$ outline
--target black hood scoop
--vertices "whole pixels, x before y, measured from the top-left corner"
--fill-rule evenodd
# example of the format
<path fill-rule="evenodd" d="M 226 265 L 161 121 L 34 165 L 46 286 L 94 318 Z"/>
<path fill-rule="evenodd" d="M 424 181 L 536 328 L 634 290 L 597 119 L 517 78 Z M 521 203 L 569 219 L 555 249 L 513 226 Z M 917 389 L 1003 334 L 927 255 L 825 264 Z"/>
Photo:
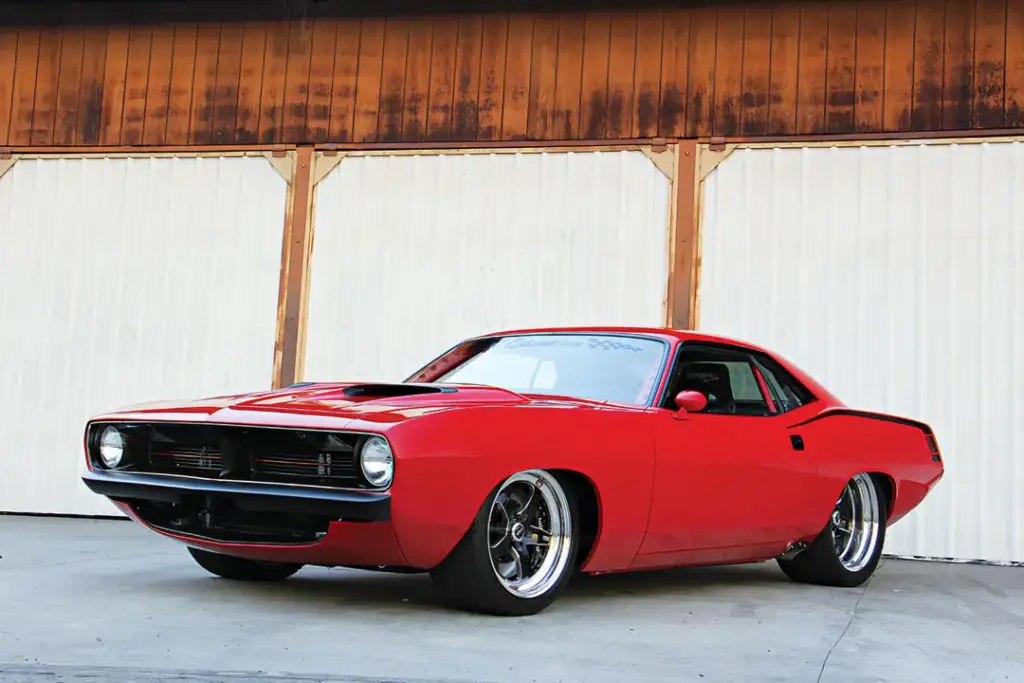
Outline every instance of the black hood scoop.
<path fill-rule="evenodd" d="M 368 383 L 346 387 L 342 392 L 345 396 L 355 398 L 387 398 L 403 396 L 448 393 L 456 393 L 457 389 L 453 387 L 442 387 L 426 384 L 384 383 Z"/>

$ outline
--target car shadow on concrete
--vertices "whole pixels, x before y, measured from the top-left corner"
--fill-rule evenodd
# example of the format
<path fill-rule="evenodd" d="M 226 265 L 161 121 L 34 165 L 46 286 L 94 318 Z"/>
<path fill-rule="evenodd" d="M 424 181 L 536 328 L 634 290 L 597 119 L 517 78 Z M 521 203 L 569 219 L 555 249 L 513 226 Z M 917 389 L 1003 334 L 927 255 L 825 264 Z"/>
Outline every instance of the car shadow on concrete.
<path fill-rule="evenodd" d="M 177 574 L 172 578 L 155 578 L 147 582 L 147 589 L 215 601 L 242 598 L 265 609 L 322 610 L 326 607 L 347 610 L 362 608 L 377 609 L 388 606 L 417 611 L 447 611 L 427 574 L 394 574 L 357 570 L 308 567 L 284 582 L 269 584 L 234 582 L 210 576 L 198 568 L 186 575 Z M 562 607 L 585 607 L 593 602 L 605 605 L 610 601 L 622 600 L 679 598 L 699 592 L 703 597 L 713 597 L 717 594 L 733 594 L 739 589 L 750 588 L 761 594 L 784 590 L 793 586 L 773 562 L 740 565 L 682 568 L 592 576 L 584 574 L 576 574 L 557 602 Z"/>

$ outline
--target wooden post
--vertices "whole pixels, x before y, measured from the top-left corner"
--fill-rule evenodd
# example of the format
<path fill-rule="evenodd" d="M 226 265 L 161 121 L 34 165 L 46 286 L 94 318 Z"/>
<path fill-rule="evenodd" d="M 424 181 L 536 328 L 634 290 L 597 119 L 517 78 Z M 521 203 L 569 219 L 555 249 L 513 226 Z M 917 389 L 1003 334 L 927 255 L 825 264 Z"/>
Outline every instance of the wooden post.
<path fill-rule="evenodd" d="M 674 190 L 676 194 L 676 203 L 672 233 L 672 247 L 670 251 L 669 277 L 667 303 L 669 326 L 676 329 L 693 329 L 696 324 L 696 305 L 698 245 L 697 209 L 698 177 L 698 148 L 696 140 L 679 140 L 678 145 L 678 166 L 675 173 Z"/>
<path fill-rule="evenodd" d="M 287 200 L 282 255 L 281 282 L 279 294 L 277 341 L 275 345 L 275 357 L 273 383 L 274 388 L 286 387 L 294 383 L 299 372 L 300 339 L 302 335 L 304 302 L 308 280 L 307 273 L 309 264 L 313 189 L 312 175 L 315 149 L 311 146 L 298 147 L 295 165 Z"/>

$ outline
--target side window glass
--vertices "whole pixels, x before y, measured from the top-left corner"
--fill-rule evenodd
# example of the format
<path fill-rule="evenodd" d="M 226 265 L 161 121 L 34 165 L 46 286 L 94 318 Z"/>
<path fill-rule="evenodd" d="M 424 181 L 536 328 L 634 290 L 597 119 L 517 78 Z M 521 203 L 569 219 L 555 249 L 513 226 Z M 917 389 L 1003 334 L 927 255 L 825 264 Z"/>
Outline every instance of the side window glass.
<path fill-rule="evenodd" d="M 771 414 L 750 361 L 744 354 L 694 349 L 683 352 L 680 357 L 667 407 L 675 407 L 672 399 L 680 390 L 697 390 L 708 398 L 708 403 L 702 413 L 762 416 Z"/>
<path fill-rule="evenodd" d="M 780 366 L 769 358 L 759 355 L 754 360 L 779 406 L 781 412 L 787 412 L 815 400 L 814 396 L 801 384 Z"/>

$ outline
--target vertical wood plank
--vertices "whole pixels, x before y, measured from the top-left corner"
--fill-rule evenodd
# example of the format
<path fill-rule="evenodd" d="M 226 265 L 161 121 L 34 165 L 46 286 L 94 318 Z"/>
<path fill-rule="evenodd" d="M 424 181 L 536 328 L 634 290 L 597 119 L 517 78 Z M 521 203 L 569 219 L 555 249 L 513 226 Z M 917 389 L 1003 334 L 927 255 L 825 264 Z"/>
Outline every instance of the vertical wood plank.
<path fill-rule="evenodd" d="M 631 120 L 630 138 L 649 138 L 657 136 L 658 132 L 661 91 L 661 80 L 665 22 L 664 13 L 660 10 L 644 10 L 637 13 L 637 21 L 634 76 L 634 97 Z"/>
<path fill-rule="evenodd" d="M 797 128 L 797 109 L 799 74 L 798 65 L 800 49 L 800 10 L 791 8 L 773 8 L 770 66 L 770 74 L 767 134 L 772 135 L 789 135 L 795 133 Z"/>
<path fill-rule="evenodd" d="M 364 19 L 362 23 L 357 70 L 357 85 L 354 92 L 355 109 L 352 140 L 362 142 L 376 140 L 379 121 L 379 110 L 382 88 L 385 28 L 385 19 Z"/>
<path fill-rule="evenodd" d="M 675 329 L 695 329 L 697 325 L 696 316 L 697 272 L 699 236 L 698 219 L 696 208 L 698 161 L 697 144 L 695 140 L 684 140 L 679 143 L 678 160 L 673 188 L 676 194 L 676 209 L 674 217 L 672 255 L 669 271 L 669 280 L 666 300 L 669 326 Z"/>
<path fill-rule="evenodd" d="M 556 87 L 548 132 L 548 139 L 557 140 L 573 140 L 579 137 L 580 112 L 582 88 L 582 70 L 585 35 L 585 16 L 580 14 L 572 14 L 559 16 L 556 82 Z"/>
<path fill-rule="evenodd" d="M 242 48 L 239 73 L 235 123 L 235 142 L 241 144 L 259 143 L 260 133 L 261 103 L 265 59 L 267 50 L 267 33 L 266 26 L 260 23 L 246 23 L 243 29 Z"/>
<path fill-rule="evenodd" d="M 107 43 L 108 35 L 105 26 L 91 26 L 86 29 L 84 41 L 79 98 L 79 112 L 73 145 L 93 145 L 99 142 L 103 111 L 104 73 L 106 62 Z"/>
<path fill-rule="evenodd" d="M 688 137 L 702 137 L 711 135 L 715 117 L 714 106 L 714 86 L 716 74 L 715 58 L 717 45 L 718 16 L 716 11 L 701 7 L 692 13 L 690 23 L 690 67 L 687 88 L 686 121 L 685 131 Z"/>
<path fill-rule="evenodd" d="M 912 129 L 920 131 L 933 131 L 942 129 L 944 55 L 945 7 L 941 0 L 919 0 L 916 7 L 915 32 L 914 99 L 912 121 Z"/>
<path fill-rule="evenodd" d="M 978 0 L 977 5 L 975 48 L 973 63 L 974 83 L 971 122 L 971 128 L 1000 128 L 1003 124 L 1004 102 L 1004 82 L 1005 76 L 1004 59 L 1006 54 L 1007 14 L 1006 0 Z"/>
<path fill-rule="evenodd" d="M 22 26 L 17 35 L 16 55 L 13 61 L 14 71 L 12 82 L 11 108 L 8 114 L 10 119 L 9 128 L 9 140 L 11 145 L 29 145 L 31 141 L 35 98 L 36 100 L 36 75 L 40 45 L 40 32 L 38 28 Z"/>
<path fill-rule="evenodd" d="M 8 138 L 11 145 L 30 145 L 34 105 L 36 94 L 36 77 L 40 46 L 40 32 L 39 28 L 21 27 L 18 32 L 15 65 L 10 129 Z"/>
<path fill-rule="evenodd" d="M 521 140 L 526 138 L 529 115 L 530 82 L 532 69 L 534 20 L 531 16 L 513 15 L 509 18 L 508 27 L 501 135 L 501 140 Z"/>
<path fill-rule="evenodd" d="M 165 129 L 165 143 L 173 145 L 188 144 L 192 117 L 193 86 L 198 27 L 193 24 L 179 24 L 174 27 L 174 32 L 170 83 L 168 101 L 168 111 Z"/>
<path fill-rule="evenodd" d="M 744 32 L 742 63 L 742 94 L 741 98 L 742 114 L 739 134 L 746 136 L 757 136 L 766 135 L 768 128 L 769 105 L 772 59 L 772 47 L 773 13 L 771 8 L 752 8 L 745 11 L 743 20 Z"/>
<path fill-rule="evenodd" d="M 475 15 L 459 17 L 458 23 L 451 130 L 450 139 L 461 141 L 475 140 L 478 134 L 478 106 L 482 88 L 481 77 L 482 49 L 484 21 L 482 16 Z"/>
<path fill-rule="evenodd" d="M 17 29 L 13 27 L 0 27 L 0 145 L 7 146 L 10 142 L 8 137 L 11 121 L 14 111 L 14 69 L 17 53 Z"/>
<path fill-rule="evenodd" d="M 306 140 L 315 143 L 325 142 L 330 138 L 331 112 L 335 66 L 337 55 L 337 33 L 339 21 L 328 18 L 316 18 L 313 27 L 311 50 L 311 59 L 308 78 L 309 88 L 307 103 Z"/>
<path fill-rule="evenodd" d="M 235 141 L 244 36 L 244 26 L 238 23 L 227 23 L 222 25 L 217 62 L 211 130 L 211 140 L 213 144 L 230 144 Z"/>
<path fill-rule="evenodd" d="M 827 46 L 829 30 L 829 14 L 827 8 L 813 7 L 806 7 L 801 9 L 798 86 L 796 107 L 797 113 L 797 134 L 821 134 L 825 131 L 827 52 Z"/>
<path fill-rule="evenodd" d="M 744 37 L 744 11 L 730 8 L 719 10 L 714 87 L 714 122 L 712 127 L 713 135 L 734 136 L 739 134 L 742 114 L 742 84 Z"/>
<path fill-rule="evenodd" d="M 658 134 L 663 137 L 682 137 L 685 132 L 686 108 L 686 89 L 689 67 L 689 42 L 690 24 L 688 11 L 676 10 L 665 10 L 662 49 L 661 91 L 659 113 Z"/>
<path fill-rule="evenodd" d="M 829 9 L 827 49 L 825 132 L 831 134 L 847 134 L 854 131 L 856 93 L 857 32 L 857 7 L 852 5 L 835 5 Z"/>
<path fill-rule="evenodd" d="M 1004 126 L 1008 128 L 1024 127 L 1024 6 L 1020 2 L 1008 1 L 1007 8 L 1007 23 L 1005 56 L 1005 105 Z"/>
<path fill-rule="evenodd" d="M 579 130 L 584 139 L 599 139 L 603 137 L 607 124 L 608 86 L 611 23 L 612 15 L 606 12 L 588 12 L 585 18 L 585 29 L 581 87 L 582 97 Z"/>
<path fill-rule="evenodd" d="M 608 102 L 606 127 L 604 136 L 610 138 L 622 138 L 631 136 L 635 96 L 635 60 L 638 16 L 635 11 L 613 14 L 610 35 L 608 83 Z"/>
<path fill-rule="evenodd" d="M 262 82 L 260 100 L 259 133 L 259 143 L 270 144 L 281 141 L 286 105 L 286 71 L 288 58 L 290 35 L 290 26 L 283 22 L 269 22 L 266 27 L 266 41 L 264 54 Z"/>
<path fill-rule="evenodd" d="M 333 81 L 331 90 L 330 121 L 328 139 L 333 142 L 347 142 L 353 139 L 357 77 L 359 66 L 361 23 L 358 19 L 341 20 L 337 27 L 334 58 Z M 379 85 L 379 71 L 376 76 L 376 81 Z M 378 55 L 375 62 L 379 65 L 380 60 Z"/>
<path fill-rule="evenodd" d="M 273 387 L 278 388 L 291 385 L 299 379 L 302 373 L 304 308 L 306 308 L 311 240 L 310 225 L 313 207 L 313 180 L 314 152 L 312 146 L 304 146 L 297 149 L 295 171 L 288 196 L 284 229 L 284 240 L 279 290 L 277 336 L 275 348 Z"/>
<path fill-rule="evenodd" d="M 915 0 L 894 0 L 886 6 L 885 53 L 883 108 L 883 128 L 887 131 L 906 131 L 911 130 L 914 92 L 915 46 Z"/>
<path fill-rule="evenodd" d="M 381 88 L 377 128 L 378 140 L 384 142 L 396 142 L 401 140 L 404 109 L 405 78 L 407 62 L 409 34 L 408 20 L 400 18 L 394 19 L 385 19 L 385 28 Z"/>
<path fill-rule="evenodd" d="M 0 145 L 6 146 L 10 144 L 8 136 L 10 130 L 13 111 L 13 97 L 17 48 L 18 44 L 18 29 L 13 27 L 0 27 Z"/>
<path fill-rule="evenodd" d="M 885 7 L 874 2 L 861 4 L 857 10 L 855 96 L 854 110 L 855 116 L 854 127 L 857 132 L 878 132 L 883 130 L 884 61 L 886 51 L 885 38 L 886 18 Z"/>
<path fill-rule="evenodd" d="M 291 21 L 290 25 L 286 71 L 284 108 L 281 137 L 276 142 L 291 143 L 306 142 L 306 123 L 307 117 L 313 24 L 312 20 L 304 18 Z"/>
<path fill-rule="evenodd" d="M 208 144 L 212 143 L 213 119 L 216 91 L 217 66 L 221 32 L 220 24 L 203 23 L 198 27 L 193 76 L 189 133 L 189 144 Z"/>
<path fill-rule="evenodd" d="M 476 139 L 484 141 L 493 141 L 501 138 L 504 103 L 505 69 L 509 23 L 506 15 L 488 13 L 484 15 L 482 27 L 479 94 L 477 100 L 477 128 Z"/>
<path fill-rule="evenodd" d="M 424 140 L 426 136 L 427 112 L 431 74 L 431 60 L 433 24 L 429 18 L 415 18 L 410 21 L 404 85 L 402 129 L 401 140 L 418 142 Z"/>
<path fill-rule="evenodd" d="M 58 71 L 58 82 L 56 100 L 56 112 L 52 144 L 60 146 L 74 144 L 80 108 L 81 76 L 86 29 L 79 26 L 69 26 L 64 28 Z M 0 93 L 0 107 L 4 106 L 2 93 Z M 3 90 L 2 79 L 0 75 L 0 92 Z M 0 74 L 4 69 L 0 62 Z"/>
<path fill-rule="evenodd" d="M 165 145 L 168 120 L 174 46 L 175 27 L 171 25 L 158 25 L 153 28 L 145 102 L 145 113 L 143 125 L 142 144 L 149 145 Z"/>
<path fill-rule="evenodd" d="M 429 71 L 429 85 L 427 93 L 426 130 L 426 138 L 430 140 L 443 141 L 451 138 L 452 126 L 452 113 L 455 96 L 456 63 L 460 30 L 460 24 L 457 17 L 444 17 L 434 21 Z"/>
<path fill-rule="evenodd" d="M 942 128 L 946 130 L 968 130 L 971 126 L 974 85 L 974 70 L 975 0 L 946 0 L 946 9 L 944 39 Z"/>
<path fill-rule="evenodd" d="M 57 91 L 59 80 L 60 57 L 63 32 L 61 27 L 48 26 L 41 30 L 36 73 L 35 93 L 30 128 L 30 145 L 51 145 L 53 141 L 53 133 L 57 111 Z"/>
<path fill-rule="evenodd" d="M 120 144 L 133 146 L 142 144 L 144 128 L 152 36 L 152 26 L 131 26 L 129 38 L 122 127 Z"/>
<path fill-rule="evenodd" d="M 534 140 L 548 139 L 557 86 L 556 80 L 558 52 L 559 30 L 558 17 L 547 14 L 542 14 L 535 17 L 533 31 L 533 55 L 530 76 L 529 103 L 527 131 L 527 138 Z"/>

